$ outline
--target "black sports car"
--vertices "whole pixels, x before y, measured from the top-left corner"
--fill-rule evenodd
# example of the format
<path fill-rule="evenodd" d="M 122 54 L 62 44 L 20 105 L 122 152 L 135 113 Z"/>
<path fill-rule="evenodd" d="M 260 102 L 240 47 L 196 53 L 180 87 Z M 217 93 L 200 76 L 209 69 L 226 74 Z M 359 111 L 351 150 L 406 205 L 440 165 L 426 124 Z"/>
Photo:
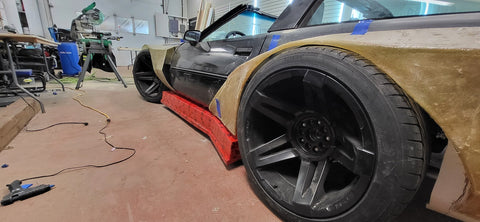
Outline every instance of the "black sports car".
<path fill-rule="evenodd" d="M 437 178 L 436 186 L 448 183 L 449 175 L 458 175 L 466 180 L 456 180 L 458 185 L 449 189 L 461 191 L 451 197 L 443 196 L 443 190 L 434 191 L 429 206 L 433 209 L 464 220 L 479 220 L 480 202 L 480 86 L 480 39 L 480 0 L 296 0 L 277 18 L 251 6 L 241 5 L 229 12 L 203 31 L 187 31 L 184 38 L 186 42 L 177 47 L 150 48 L 141 52 L 136 59 L 133 72 L 137 89 L 147 101 L 162 102 L 209 135 L 227 164 L 235 160 L 238 148 L 252 186 L 257 195 L 282 219 L 294 221 L 387 221 L 399 215 L 415 194 L 423 180 L 427 168 L 445 170 L 447 176 Z M 459 160 L 460 165 L 429 164 L 430 157 L 442 156 L 445 152 L 454 154 L 443 160 Z M 225 137 L 232 143 L 225 147 Z"/>

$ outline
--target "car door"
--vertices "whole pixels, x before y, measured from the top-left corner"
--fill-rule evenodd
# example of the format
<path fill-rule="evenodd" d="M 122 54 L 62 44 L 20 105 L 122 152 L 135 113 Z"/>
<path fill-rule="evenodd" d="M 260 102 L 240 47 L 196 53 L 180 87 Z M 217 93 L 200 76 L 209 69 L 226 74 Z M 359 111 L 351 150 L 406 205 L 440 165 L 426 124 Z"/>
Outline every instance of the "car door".
<path fill-rule="evenodd" d="M 170 70 L 172 86 L 181 94 L 189 98 L 202 105 L 207 106 L 218 90 L 223 84 L 230 73 L 237 67 L 243 63 L 259 54 L 266 37 L 266 33 L 275 20 L 275 17 L 264 14 L 249 6 L 242 5 L 228 13 L 202 32 L 200 42 L 187 42 L 178 47 L 173 57 Z"/>

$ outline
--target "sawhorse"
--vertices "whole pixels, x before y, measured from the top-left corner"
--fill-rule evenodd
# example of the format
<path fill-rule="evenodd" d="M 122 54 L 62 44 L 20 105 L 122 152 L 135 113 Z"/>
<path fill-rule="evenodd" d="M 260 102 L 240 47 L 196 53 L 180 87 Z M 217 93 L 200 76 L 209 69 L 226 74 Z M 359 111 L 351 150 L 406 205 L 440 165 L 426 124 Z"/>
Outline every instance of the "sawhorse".
<path fill-rule="evenodd" d="M 109 64 L 113 70 L 119 82 L 120 80 L 126 89 L 128 87 L 120 75 L 112 59 L 111 59 L 109 50 L 106 48 L 100 43 L 91 42 L 90 46 L 86 49 L 87 51 L 87 57 L 82 67 L 82 69 L 77 82 L 76 88 L 78 90 L 83 82 L 86 72 L 89 66 L 94 54 L 99 54 L 104 55 Z"/>

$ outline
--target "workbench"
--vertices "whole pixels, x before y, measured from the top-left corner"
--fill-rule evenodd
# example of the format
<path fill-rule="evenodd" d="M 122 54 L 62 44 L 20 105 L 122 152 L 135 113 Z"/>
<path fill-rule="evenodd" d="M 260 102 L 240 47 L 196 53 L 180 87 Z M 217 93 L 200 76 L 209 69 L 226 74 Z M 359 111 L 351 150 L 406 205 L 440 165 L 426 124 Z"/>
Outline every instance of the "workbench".
<path fill-rule="evenodd" d="M 18 82 L 15 65 L 13 58 L 16 54 L 12 57 L 12 52 L 9 47 L 17 43 L 36 43 L 41 45 L 42 52 L 44 52 L 44 46 L 57 46 L 60 44 L 50 40 L 40 37 L 32 35 L 16 34 L 12 33 L 0 33 L 0 40 L 4 43 L 6 51 L 8 55 L 8 62 L 11 70 L 0 71 L 3 73 L 11 73 L 13 81 L 16 87 L 17 87 L 35 100 L 39 102 L 42 112 L 45 113 L 45 109 L 43 103 L 38 99 L 30 92 L 21 86 Z M 65 90 L 64 85 L 60 82 L 58 78 L 56 78 L 54 74 L 50 73 L 47 62 L 46 57 L 44 53 L 42 53 L 48 75 L 56 81 L 61 84 L 63 92 Z"/>

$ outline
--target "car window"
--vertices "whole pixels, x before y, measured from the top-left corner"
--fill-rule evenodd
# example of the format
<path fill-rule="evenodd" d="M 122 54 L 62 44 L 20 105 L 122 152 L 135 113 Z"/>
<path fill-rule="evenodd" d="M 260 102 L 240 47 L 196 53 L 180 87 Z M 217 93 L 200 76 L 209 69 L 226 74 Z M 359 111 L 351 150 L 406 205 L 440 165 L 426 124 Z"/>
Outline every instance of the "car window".
<path fill-rule="evenodd" d="M 402 17 L 413 16 L 424 16 L 431 15 L 480 11 L 480 0 L 367 0 L 363 1 L 353 0 L 324 0 L 318 7 L 313 15 L 308 22 L 307 26 L 355 21 L 366 19 L 376 19 Z"/>
<path fill-rule="evenodd" d="M 245 11 L 239 15 L 223 25 L 219 28 L 206 37 L 203 41 L 212 41 L 226 39 L 227 34 L 234 31 L 241 32 L 247 36 L 251 36 L 259 34 L 267 33 L 270 27 L 275 21 L 275 19 L 255 12 L 249 11 Z M 232 35 L 230 38 L 237 37 L 241 35 Z"/>

